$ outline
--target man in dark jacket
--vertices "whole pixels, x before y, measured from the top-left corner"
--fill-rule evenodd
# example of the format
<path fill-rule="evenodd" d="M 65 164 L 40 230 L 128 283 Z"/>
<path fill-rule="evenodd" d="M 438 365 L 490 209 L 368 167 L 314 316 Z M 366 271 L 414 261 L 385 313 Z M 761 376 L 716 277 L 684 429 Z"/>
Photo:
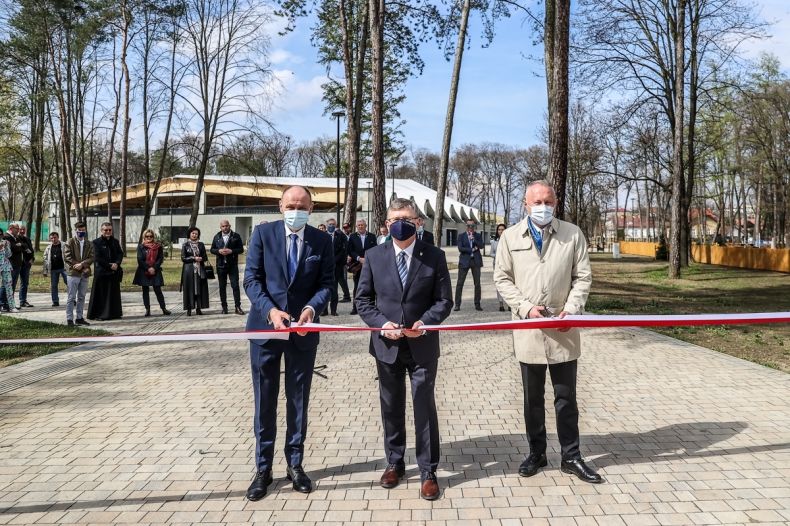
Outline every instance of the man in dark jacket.
<path fill-rule="evenodd" d="M 351 301 L 347 281 L 345 265 L 346 265 L 348 239 L 345 234 L 338 229 L 335 217 L 326 220 L 327 233 L 332 237 L 333 252 L 334 256 L 336 285 L 332 290 L 332 294 L 330 304 L 330 314 L 333 316 L 337 315 L 337 306 L 339 302 L 347 303 Z M 339 300 L 339 294 L 337 288 L 337 284 L 341 287 L 343 294 L 342 300 Z"/>
<path fill-rule="evenodd" d="M 460 310 L 462 298 L 463 289 L 466 277 L 471 268 L 474 284 L 474 299 L 475 309 L 479 311 L 483 310 L 481 306 L 481 286 L 480 282 L 481 268 L 483 264 L 481 250 L 483 246 L 483 242 L 481 234 L 475 232 L 476 223 L 472 219 L 466 222 L 467 228 L 466 233 L 458 235 L 457 246 L 459 251 L 458 276 L 455 295 L 455 311 Z"/>
<path fill-rule="evenodd" d="M 435 245 L 434 237 L 433 233 L 429 231 L 424 229 L 425 222 L 425 218 L 421 216 L 418 221 L 417 240 L 421 241 L 429 245 Z"/>
<path fill-rule="evenodd" d="M 210 250 L 212 254 L 216 255 L 216 266 L 219 283 L 219 291 L 223 314 L 228 314 L 227 296 L 226 292 L 228 277 L 230 281 L 234 299 L 235 313 L 241 315 L 245 314 L 241 308 L 240 299 L 238 256 L 244 252 L 243 242 L 239 234 L 232 231 L 228 219 L 223 219 L 220 223 L 220 231 L 214 236 Z"/>
<path fill-rule="evenodd" d="M 367 231 L 367 222 L 363 219 L 358 219 L 356 223 L 357 231 L 351 234 L 348 241 L 348 252 L 347 263 L 357 262 L 364 265 L 365 252 L 369 249 L 375 247 L 377 244 L 376 236 Z M 360 278 L 360 271 L 353 273 L 354 287 L 354 297 L 355 299 Z M 356 302 L 350 314 L 357 314 Z"/>
<path fill-rule="evenodd" d="M 12 287 L 16 292 L 18 280 L 24 264 L 24 257 L 23 253 L 25 246 L 22 241 L 18 239 L 19 231 L 19 225 L 15 223 L 11 223 L 4 237 L 11 252 L 10 262 L 12 267 Z M 0 293 L 0 305 L 4 311 L 8 312 L 9 308 L 5 288 Z"/>
<path fill-rule="evenodd" d="M 33 306 L 27 300 L 27 295 L 30 277 L 30 273 L 34 260 L 34 248 L 31 239 L 26 235 L 27 231 L 25 226 L 20 226 L 18 239 L 23 245 L 23 264 L 20 270 L 20 278 L 19 303 L 20 307 L 25 307 L 32 308 Z"/>
<path fill-rule="evenodd" d="M 422 331 L 421 325 L 438 325 L 450 314 L 452 303 L 450 277 L 444 251 L 416 240 L 416 206 L 409 199 L 393 199 L 386 215 L 392 239 L 368 251 L 355 300 L 360 317 L 368 326 L 385 330 L 370 333 L 370 353 L 376 358 L 387 465 L 379 484 L 385 488 L 395 488 L 405 473 L 406 425 L 406 374 L 410 379 L 414 411 L 416 460 L 421 473 L 420 497 L 433 501 L 441 495 L 435 472 L 441 455 L 437 411 L 434 392 L 440 352 L 439 333 Z"/>

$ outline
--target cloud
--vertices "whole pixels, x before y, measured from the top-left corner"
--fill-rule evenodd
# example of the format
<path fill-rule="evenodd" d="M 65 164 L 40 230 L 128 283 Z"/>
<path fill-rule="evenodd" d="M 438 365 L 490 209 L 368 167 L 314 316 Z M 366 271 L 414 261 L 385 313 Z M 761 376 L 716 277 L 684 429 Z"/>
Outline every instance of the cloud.
<path fill-rule="evenodd" d="M 278 48 L 271 51 L 269 58 L 270 64 L 277 65 L 286 63 L 295 64 L 300 64 L 304 63 L 304 58 L 293 53 L 287 50 L 282 48 Z"/>
<path fill-rule="evenodd" d="M 273 99 L 272 107 L 273 111 L 278 117 L 285 116 L 290 112 L 304 110 L 320 102 L 323 95 L 322 85 L 329 80 L 325 75 L 318 75 L 305 80 L 299 78 L 294 71 L 286 69 L 273 71 L 275 93 Z"/>
<path fill-rule="evenodd" d="M 759 10 L 759 16 L 766 22 L 770 24 L 766 29 L 768 38 L 746 42 L 743 47 L 745 54 L 751 58 L 755 58 L 762 53 L 770 53 L 777 56 L 785 69 L 790 69 L 790 7 L 785 0 L 763 0 Z"/>

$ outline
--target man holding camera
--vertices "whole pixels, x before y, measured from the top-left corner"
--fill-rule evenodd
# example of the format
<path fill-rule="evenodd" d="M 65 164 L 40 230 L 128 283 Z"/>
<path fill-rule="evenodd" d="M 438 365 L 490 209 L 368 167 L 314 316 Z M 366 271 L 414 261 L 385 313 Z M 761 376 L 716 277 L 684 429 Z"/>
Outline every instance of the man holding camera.
<path fill-rule="evenodd" d="M 529 216 L 503 232 L 498 244 L 494 280 L 499 293 L 512 309 L 514 320 L 552 316 L 563 318 L 569 314 L 581 314 L 588 298 L 592 279 L 586 239 L 578 226 L 552 217 L 557 199 L 553 189 L 547 181 L 535 181 L 528 186 L 524 202 Z M 516 358 L 520 362 L 524 395 L 524 408 L 530 453 L 519 468 L 519 475 L 526 477 L 534 476 L 547 462 L 546 454 L 547 444 L 545 422 L 544 389 L 547 366 L 550 373 L 554 390 L 557 431 L 562 453 L 561 471 L 575 475 L 585 482 L 600 483 L 603 479 L 581 458 L 576 397 L 577 361 L 580 355 L 580 334 L 577 328 L 513 331 Z"/>

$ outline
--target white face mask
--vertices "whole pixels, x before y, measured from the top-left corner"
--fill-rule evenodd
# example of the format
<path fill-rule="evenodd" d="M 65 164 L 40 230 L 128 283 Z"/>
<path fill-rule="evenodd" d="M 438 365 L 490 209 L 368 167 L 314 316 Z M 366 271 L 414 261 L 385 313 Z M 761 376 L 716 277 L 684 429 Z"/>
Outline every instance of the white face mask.
<path fill-rule="evenodd" d="M 300 230 L 307 223 L 309 219 L 309 212 L 305 210 L 286 210 L 284 213 L 284 220 L 286 224 L 291 230 L 296 231 Z"/>
<path fill-rule="evenodd" d="M 540 226 L 544 226 L 548 224 L 552 221 L 553 217 L 554 207 L 547 205 L 535 205 L 531 207 L 530 216 L 532 222 Z"/>

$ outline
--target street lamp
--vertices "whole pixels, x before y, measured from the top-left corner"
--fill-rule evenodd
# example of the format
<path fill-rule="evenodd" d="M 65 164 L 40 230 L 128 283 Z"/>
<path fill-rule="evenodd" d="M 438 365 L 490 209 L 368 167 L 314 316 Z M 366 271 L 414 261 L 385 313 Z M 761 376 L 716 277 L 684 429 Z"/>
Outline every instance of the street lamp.
<path fill-rule="evenodd" d="M 336 118 L 336 186 L 336 224 L 340 226 L 340 118 L 345 117 L 345 111 L 335 111 L 331 115 Z"/>

